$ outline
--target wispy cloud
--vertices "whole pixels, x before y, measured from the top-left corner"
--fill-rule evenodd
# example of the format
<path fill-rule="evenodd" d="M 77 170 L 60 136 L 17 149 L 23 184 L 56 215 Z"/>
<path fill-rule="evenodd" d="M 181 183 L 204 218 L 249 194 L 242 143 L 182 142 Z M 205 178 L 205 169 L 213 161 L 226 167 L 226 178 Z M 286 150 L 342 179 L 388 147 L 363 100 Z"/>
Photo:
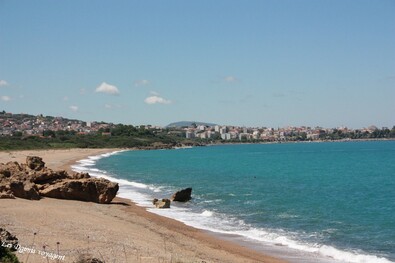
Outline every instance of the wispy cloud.
<path fill-rule="evenodd" d="M 78 106 L 72 105 L 68 107 L 70 108 L 69 109 L 74 112 L 78 112 L 79 108 Z"/>
<path fill-rule="evenodd" d="M 68 96 L 64 96 L 63 99 L 63 101 L 68 101 L 69 99 L 69 97 Z"/>
<path fill-rule="evenodd" d="M 0 87 L 4 87 L 9 85 L 7 81 L 3 80 L 0 80 Z"/>
<path fill-rule="evenodd" d="M 1 96 L 0 99 L 2 101 L 6 102 L 11 101 L 11 97 L 4 95 L 5 96 Z"/>
<path fill-rule="evenodd" d="M 117 87 L 113 85 L 107 84 L 106 82 L 102 82 L 96 89 L 95 92 L 100 93 L 104 93 L 112 95 L 118 95 L 120 93 Z"/>
<path fill-rule="evenodd" d="M 152 96 L 147 97 L 144 101 L 145 103 L 150 105 L 155 104 L 170 104 L 173 102 L 170 100 L 168 100 L 162 97 L 160 97 L 158 93 L 154 92 L 156 94 L 152 94 L 153 93 L 151 90 L 151 93 Z"/>
<path fill-rule="evenodd" d="M 223 78 L 223 80 L 224 82 L 229 83 L 235 83 L 239 82 L 239 79 L 237 77 L 230 75 Z"/>
<path fill-rule="evenodd" d="M 150 94 L 155 96 L 159 96 L 159 93 L 154 91 L 150 91 Z"/>
<path fill-rule="evenodd" d="M 145 79 L 140 79 L 142 80 L 137 80 L 134 82 L 134 86 L 137 87 L 146 86 L 150 84 L 151 83 L 150 81 Z"/>

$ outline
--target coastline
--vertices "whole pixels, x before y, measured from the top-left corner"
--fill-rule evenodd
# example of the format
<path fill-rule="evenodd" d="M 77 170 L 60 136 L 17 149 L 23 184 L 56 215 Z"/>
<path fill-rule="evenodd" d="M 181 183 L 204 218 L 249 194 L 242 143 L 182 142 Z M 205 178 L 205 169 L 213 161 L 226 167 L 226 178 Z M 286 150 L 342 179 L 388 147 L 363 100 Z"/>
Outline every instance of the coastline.
<path fill-rule="evenodd" d="M 18 237 L 21 245 L 27 247 L 43 248 L 44 245 L 47 250 L 65 256 L 64 262 L 73 262 L 78 260 L 79 256 L 89 254 L 102 260 L 114 262 L 169 262 L 173 261 L 184 262 L 285 262 L 233 242 L 218 238 L 203 231 L 186 225 L 178 221 L 154 214 L 126 199 L 116 197 L 111 204 L 105 205 L 76 201 L 45 198 L 39 201 L 33 201 L 21 199 L 8 200 L 0 199 L 0 208 L 3 212 L 0 216 L 0 226 L 5 228 Z M 77 161 L 95 155 L 110 153 L 120 149 L 71 149 L 67 150 L 36 150 L 0 152 L 0 163 L 11 161 L 24 162 L 27 155 L 37 155 L 43 158 L 49 168 L 56 170 L 63 169 L 71 172 L 71 166 Z M 46 262 L 41 255 L 30 253 L 16 253 L 20 259 L 26 261 L 26 257 L 32 262 Z"/>

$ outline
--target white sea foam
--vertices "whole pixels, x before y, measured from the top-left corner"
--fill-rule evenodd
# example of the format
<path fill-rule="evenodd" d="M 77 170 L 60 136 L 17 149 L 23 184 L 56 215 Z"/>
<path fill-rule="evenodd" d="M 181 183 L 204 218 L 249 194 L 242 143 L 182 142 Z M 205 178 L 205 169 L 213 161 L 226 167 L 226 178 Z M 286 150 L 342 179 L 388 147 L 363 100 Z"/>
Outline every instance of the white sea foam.
<path fill-rule="evenodd" d="M 201 214 L 204 216 L 208 217 L 212 217 L 214 214 L 214 212 L 208 210 L 204 210 Z"/>
<path fill-rule="evenodd" d="M 119 197 L 126 198 L 131 200 L 140 206 L 146 207 L 148 211 L 163 216 L 175 219 L 184 223 L 190 226 L 222 234 L 237 235 L 241 237 L 246 241 L 278 247 L 282 247 L 303 252 L 312 255 L 322 257 L 322 260 L 317 259 L 317 262 L 338 262 L 361 263 L 392 263 L 388 259 L 355 251 L 344 251 L 331 246 L 316 244 L 311 244 L 300 241 L 293 237 L 297 236 L 297 233 L 291 233 L 281 230 L 257 228 L 247 224 L 241 220 L 208 210 L 194 210 L 186 206 L 179 206 L 172 204 L 172 209 L 156 209 L 152 208 L 152 202 L 153 194 L 162 192 L 162 188 L 137 182 L 133 182 L 123 179 L 114 178 L 106 172 L 92 167 L 96 164 L 97 160 L 116 154 L 123 151 L 119 151 L 111 153 L 96 156 L 91 156 L 86 159 L 78 161 L 77 164 L 72 166 L 72 169 L 79 172 L 89 172 L 92 176 L 104 178 L 118 183 L 120 187 L 118 194 Z M 283 214 L 279 217 L 293 218 L 293 215 Z M 220 200 L 207 200 L 202 203 L 218 202 Z"/>

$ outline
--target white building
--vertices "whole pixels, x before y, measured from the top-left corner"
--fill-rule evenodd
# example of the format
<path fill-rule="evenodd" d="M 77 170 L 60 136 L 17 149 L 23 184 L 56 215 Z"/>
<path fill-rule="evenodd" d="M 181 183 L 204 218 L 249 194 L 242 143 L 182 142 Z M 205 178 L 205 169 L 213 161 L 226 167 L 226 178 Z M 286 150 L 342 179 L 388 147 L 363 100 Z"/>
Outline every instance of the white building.
<path fill-rule="evenodd" d="M 221 135 L 221 139 L 224 140 L 231 140 L 231 134 L 229 133 L 222 133 Z"/>

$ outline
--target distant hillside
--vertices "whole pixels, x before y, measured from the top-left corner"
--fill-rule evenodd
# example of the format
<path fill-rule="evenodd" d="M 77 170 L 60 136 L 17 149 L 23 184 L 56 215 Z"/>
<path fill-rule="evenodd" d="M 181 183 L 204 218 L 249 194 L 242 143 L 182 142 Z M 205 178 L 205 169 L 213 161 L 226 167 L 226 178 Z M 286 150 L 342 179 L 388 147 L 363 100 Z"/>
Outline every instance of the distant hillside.
<path fill-rule="evenodd" d="M 186 127 L 190 126 L 194 123 L 199 126 L 199 125 L 210 126 L 215 126 L 218 124 L 210 123 L 201 122 L 191 121 L 179 121 L 181 122 L 176 122 L 168 124 L 167 127 L 178 127 L 176 128 L 182 127 Z"/>

